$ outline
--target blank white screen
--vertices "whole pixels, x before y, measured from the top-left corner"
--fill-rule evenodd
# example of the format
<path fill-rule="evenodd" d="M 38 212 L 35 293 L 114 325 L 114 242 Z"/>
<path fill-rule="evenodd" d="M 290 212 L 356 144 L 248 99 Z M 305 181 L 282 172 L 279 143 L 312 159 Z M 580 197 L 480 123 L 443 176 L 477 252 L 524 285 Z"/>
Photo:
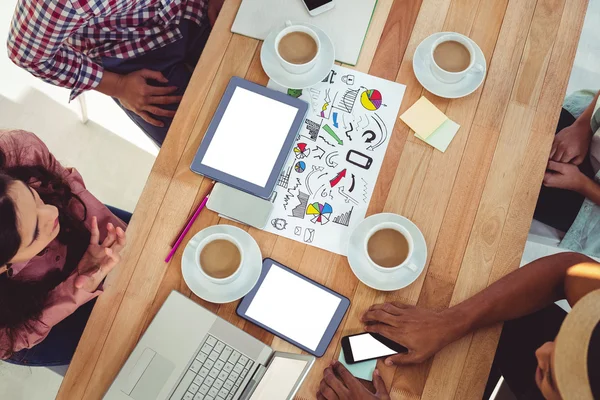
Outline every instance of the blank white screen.
<path fill-rule="evenodd" d="M 276 265 L 272 265 L 268 273 L 248 309 L 246 315 L 314 351 L 318 346 L 340 303 L 341 299 L 313 284 L 300 278 Z"/>
<path fill-rule="evenodd" d="M 209 146 L 202 160 L 202 164 L 262 187 L 266 186 L 269 177 L 298 111 L 297 109 L 291 106 L 250 91 L 238 86 L 235 90 Z"/>
<path fill-rule="evenodd" d="M 354 361 L 359 361 L 396 354 L 396 351 L 388 347 L 376 339 L 368 333 L 360 335 L 352 336 L 349 339 L 350 345 Z"/>

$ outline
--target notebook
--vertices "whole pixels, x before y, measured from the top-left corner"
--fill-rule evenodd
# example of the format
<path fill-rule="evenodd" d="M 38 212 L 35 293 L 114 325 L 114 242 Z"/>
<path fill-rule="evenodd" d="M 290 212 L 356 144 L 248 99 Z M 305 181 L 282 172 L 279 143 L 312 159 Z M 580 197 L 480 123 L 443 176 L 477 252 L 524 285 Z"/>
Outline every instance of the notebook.
<path fill-rule="evenodd" d="M 328 34 L 332 40 L 335 48 L 336 60 L 347 64 L 356 65 L 377 0 L 336 0 L 335 8 L 315 17 L 310 16 L 301 0 L 243 0 L 232 27 L 232 32 L 257 39 L 264 40 L 272 29 L 283 27 L 284 22 L 288 20 L 295 22 L 303 22 L 312 24 L 320 28 Z"/>

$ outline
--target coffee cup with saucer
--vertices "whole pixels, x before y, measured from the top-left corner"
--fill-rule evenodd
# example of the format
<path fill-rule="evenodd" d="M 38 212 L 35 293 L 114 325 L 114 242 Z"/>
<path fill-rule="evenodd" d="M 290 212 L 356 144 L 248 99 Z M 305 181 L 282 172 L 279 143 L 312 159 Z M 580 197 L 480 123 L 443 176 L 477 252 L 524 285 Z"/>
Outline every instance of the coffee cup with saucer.
<path fill-rule="evenodd" d="M 384 291 L 391 291 L 403 288 L 414 282 L 423 271 L 427 260 L 427 246 L 423 235 L 414 223 L 402 216 L 390 213 L 374 214 L 365 219 L 358 225 L 350 236 L 348 250 L 348 259 L 351 269 L 361 282 L 374 289 Z M 371 259 L 367 250 L 368 241 L 374 233 L 384 229 L 394 229 L 402 234 L 408 242 L 408 253 L 406 257 L 399 265 L 387 268 L 380 266 Z"/>
<path fill-rule="evenodd" d="M 261 51 L 261 61 L 263 68 L 266 73 L 274 82 L 283 87 L 295 89 L 303 89 L 315 85 L 324 79 L 330 71 L 334 64 L 335 58 L 335 52 L 333 43 L 327 34 L 319 28 L 313 25 L 305 23 L 286 21 L 285 25 L 273 30 L 267 37 L 263 43 Z M 287 61 L 279 54 L 279 44 L 283 37 L 294 32 L 298 32 L 305 33 L 313 39 L 317 45 L 317 51 L 314 58 L 302 64 L 294 64 Z"/>
<path fill-rule="evenodd" d="M 245 231 L 236 227 L 227 225 L 217 225 L 206 228 L 194 235 L 187 244 L 182 257 L 182 272 L 184 280 L 193 293 L 203 299 L 212 303 L 228 303 L 239 299 L 244 296 L 252 289 L 259 279 L 262 268 L 262 257 L 259 246 L 253 238 Z M 240 265 L 231 275 L 221 278 L 216 278 L 209 275 L 204 271 L 200 263 L 200 255 L 204 247 L 215 240 L 226 240 L 234 244 L 240 252 Z"/>
<path fill-rule="evenodd" d="M 479 88 L 485 79 L 487 66 L 484 54 L 477 44 L 471 39 L 464 35 L 454 32 L 439 32 L 428 37 L 419 44 L 413 57 L 413 68 L 416 78 L 423 87 L 434 95 L 445 98 L 459 98 L 469 95 Z M 469 51 L 470 59 L 468 67 L 458 72 L 450 72 L 443 69 L 435 62 L 433 55 L 437 46 L 446 41 L 455 41 L 464 46 Z"/>

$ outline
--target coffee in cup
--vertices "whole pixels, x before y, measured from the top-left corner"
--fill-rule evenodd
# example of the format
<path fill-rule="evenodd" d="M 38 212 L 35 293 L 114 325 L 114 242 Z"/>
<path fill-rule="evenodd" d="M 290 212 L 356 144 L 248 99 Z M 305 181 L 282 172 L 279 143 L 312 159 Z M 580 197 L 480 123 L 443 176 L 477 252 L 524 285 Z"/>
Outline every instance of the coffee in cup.
<path fill-rule="evenodd" d="M 284 69 L 293 74 L 302 74 L 311 70 L 316 63 L 319 55 L 321 46 L 319 38 L 316 32 L 308 26 L 304 25 L 295 25 L 287 20 L 286 25 L 277 35 L 275 39 L 275 53 L 280 63 Z"/>
<path fill-rule="evenodd" d="M 467 69 L 471 62 L 471 55 L 468 49 L 461 43 L 454 40 L 448 40 L 437 45 L 434 50 L 433 55 L 434 60 L 437 65 L 446 71 L 455 73 L 463 71 Z"/>
<path fill-rule="evenodd" d="M 410 234 L 402 225 L 392 222 L 383 222 L 373 227 L 366 236 L 365 247 L 366 256 L 372 267 L 383 272 L 391 272 L 406 267 L 413 271 L 418 269 L 411 259 L 413 248 L 413 240 Z"/>
<path fill-rule="evenodd" d="M 214 234 L 207 237 L 199 244 L 196 252 L 197 264 L 203 274 L 211 281 L 222 284 L 230 282 L 236 278 L 239 272 L 243 262 L 243 252 L 238 242 L 230 235 L 224 234 Z"/>
<path fill-rule="evenodd" d="M 293 64 L 304 64 L 309 62 L 315 58 L 317 54 L 318 48 L 316 41 L 307 33 L 299 31 L 292 31 L 281 38 L 278 47 L 278 51 L 281 57 L 286 61 Z"/>
<path fill-rule="evenodd" d="M 438 38 L 433 44 L 430 55 L 431 72 L 435 78 L 444 83 L 455 83 L 460 81 L 468 74 L 474 72 L 482 72 L 486 69 L 481 65 L 475 63 L 475 50 L 470 40 L 466 36 L 456 33 L 449 32 Z"/>
<path fill-rule="evenodd" d="M 367 245 L 367 252 L 370 259 L 378 265 L 384 268 L 393 268 L 403 263 L 408 258 L 409 250 L 409 245 L 407 240 L 402 233 L 394 229 L 387 228 L 376 231 L 369 239 Z"/>

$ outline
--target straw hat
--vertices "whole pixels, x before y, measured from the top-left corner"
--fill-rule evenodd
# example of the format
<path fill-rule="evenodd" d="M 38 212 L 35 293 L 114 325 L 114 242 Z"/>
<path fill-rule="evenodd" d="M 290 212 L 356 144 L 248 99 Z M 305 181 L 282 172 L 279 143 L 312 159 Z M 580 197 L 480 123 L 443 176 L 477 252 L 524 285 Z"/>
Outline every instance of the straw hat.
<path fill-rule="evenodd" d="M 594 394 L 598 395 L 599 385 L 598 379 L 600 364 L 600 347 L 599 343 L 600 337 L 600 290 L 595 290 L 580 299 L 565 319 L 557 336 L 555 343 L 554 363 L 555 375 L 559 392 L 564 400 L 595 400 L 592 391 L 592 383 L 594 386 Z M 587 365 L 595 365 L 595 369 L 591 375 Z M 588 360 L 593 358 L 593 364 Z"/>

